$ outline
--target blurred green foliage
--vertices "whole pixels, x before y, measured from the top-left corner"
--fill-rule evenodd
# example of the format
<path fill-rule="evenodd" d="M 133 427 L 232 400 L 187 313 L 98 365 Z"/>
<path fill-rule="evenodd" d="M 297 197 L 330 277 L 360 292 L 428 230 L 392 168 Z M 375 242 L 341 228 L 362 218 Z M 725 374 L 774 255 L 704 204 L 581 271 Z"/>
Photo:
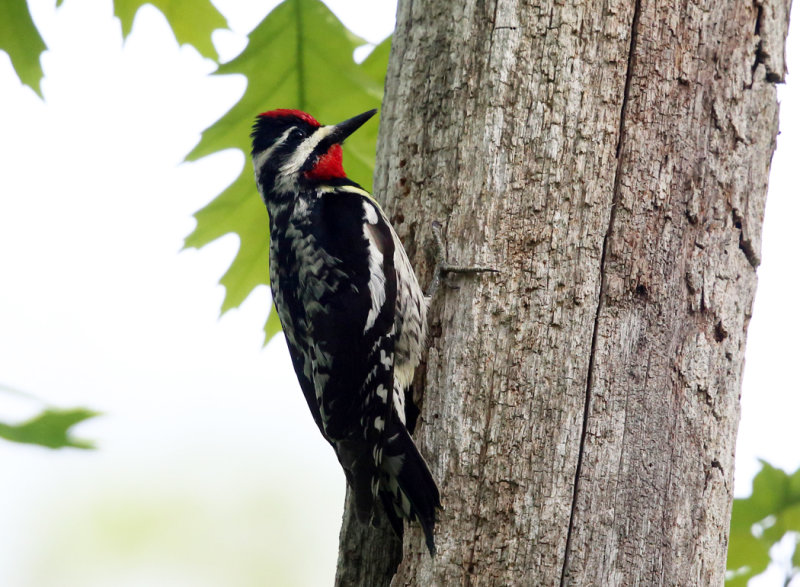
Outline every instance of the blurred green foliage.
<path fill-rule="evenodd" d="M 81 485 L 80 476 L 64 477 L 64 485 L 37 500 L 38 512 L 30 516 L 28 532 L 36 539 L 33 550 L 19 566 L 26 581 L 2 582 L 9 577 L 7 569 L 0 570 L 0 582 L 4 587 L 101 586 L 128 586 L 259 587 L 267 586 L 298 587 L 330 584 L 335 570 L 337 551 L 335 547 L 341 513 L 331 506 L 343 502 L 344 480 L 321 487 L 313 500 L 303 488 L 319 483 L 319 469 L 308 466 L 308 461 L 275 460 L 260 468 L 252 465 L 263 458 L 263 445 L 252 449 L 238 445 L 243 450 L 235 460 L 219 449 L 221 440 L 212 438 L 184 445 L 178 453 L 167 450 L 163 461 L 152 455 L 147 462 L 135 460 L 103 461 L 103 475 L 94 468 L 81 471 L 87 480 Z M 276 479 L 291 479 L 292 483 L 276 483 Z"/>
<path fill-rule="evenodd" d="M 765 571 L 770 561 L 770 549 L 789 534 L 795 542 L 791 568 L 786 579 L 785 585 L 800 571 L 800 554 L 796 548 L 800 529 L 800 469 L 790 475 L 762 460 L 761 469 L 754 479 L 752 493 L 748 498 L 734 500 L 727 563 L 727 575 L 726 586 L 731 587 L 745 587 L 749 579 Z"/>
<path fill-rule="evenodd" d="M 226 26 L 226 20 L 209 0 L 114 0 L 115 15 L 121 20 L 123 37 L 130 34 L 136 12 L 143 4 L 152 4 L 166 16 L 179 43 L 193 45 L 202 55 L 216 60 L 218 56 L 211 40 L 211 32 Z M 26 0 L 4 0 L 0 5 L 0 49 L 8 54 L 14 68 L 23 84 L 28 85 L 41 96 L 41 81 L 43 74 L 39 56 L 46 49 L 46 45 L 35 25 Z M 60 7 L 64 0 L 57 0 L 56 5 Z"/>
<path fill-rule="evenodd" d="M 123 37 L 127 37 L 131 32 L 135 15 L 140 7 L 145 4 L 151 4 L 160 10 L 168 20 L 179 44 L 189 44 L 195 47 L 200 54 L 211 59 L 218 60 L 218 55 L 211 40 L 211 34 L 214 30 L 226 28 L 227 24 L 225 19 L 222 15 L 209 0 L 114 0 L 114 14 L 121 20 Z M 59 6 L 64 0 L 58 0 Z"/>
<path fill-rule="evenodd" d="M 54 449 L 68 447 L 86 449 L 95 448 L 91 442 L 75 438 L 70 435 L 70 428 L 79 423 L 98 415 L 97 413 L 83 408 L 67 409 L 57 409 L 49 408 L 32 418 L 20 424 L 9 424 L 0 422 L 0 437 L 13 442 L 38 445 Z"/>
<path fill-rule="evenodd" d="M 86 440 L 74 438 L 71 434 L 71 427 L 100 414 L 84 408 L 63 409 L 48 407 L 35 416 L 23 422 L 14 424 L 0 421 L 0 438 L 13 442 L 25 444 L 32 444 L 54 449 L 67 447 L 85 449 L 94 448 L 93 444 Z M 30 394 L 5 385 L 0 385 L 0 392 L 19 397 L 26 401 L 32 401 L 36 403 L 42 403 L 40 399 Z"/>
<path fill-rule="evenodd" d="M 0 49 L 7 53 L 15 70 L 23 83 L 29 86 L 41 96 L 41 80 L 43 73 L 39 58 L 41 53 L 46 49 L 45 43 L 35 26 L 30 14 L 25 0 L 6 0 L 0 3 Z"/>

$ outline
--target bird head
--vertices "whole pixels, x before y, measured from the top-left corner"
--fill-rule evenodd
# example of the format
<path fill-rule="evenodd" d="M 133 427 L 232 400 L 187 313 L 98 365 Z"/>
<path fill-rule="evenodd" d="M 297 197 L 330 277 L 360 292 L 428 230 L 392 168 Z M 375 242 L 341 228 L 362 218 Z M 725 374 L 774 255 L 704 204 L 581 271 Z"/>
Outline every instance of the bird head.
<path fill-rule="evenodd" d="M 279 109 L 262 113 L 257 118 L 252 131 L 252 155 L 256 180 L 263 197 L 268 191 L 296 192 L 300 185 L 345 177 L 343 168 L 341 143 L 375 114 L 377 110 L 371 110 L 334 125 L 322 125 L 312 116 L 299 110 Z"/>

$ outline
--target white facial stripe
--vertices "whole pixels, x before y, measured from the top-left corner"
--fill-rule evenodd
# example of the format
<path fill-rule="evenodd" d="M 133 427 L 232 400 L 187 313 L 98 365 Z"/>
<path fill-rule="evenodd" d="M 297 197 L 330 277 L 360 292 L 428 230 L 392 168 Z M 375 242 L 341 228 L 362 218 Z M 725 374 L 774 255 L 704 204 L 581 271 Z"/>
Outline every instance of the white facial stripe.
<path fill-rule="evenodd" d="M 272 155 L 287 139 L 292 130 L 297 127 L 290 127 L 268 148 L 253 157 L 253 163 L 257 184 L 260 173 L 262 167 Z"/>
<path fill-rule="evenodd" d="M 291 176 L 298 173 L 303 165 L 320 142 L 328 136 L 334 131 L 335 126 L 323 126 L 319 128 L 309 137 L 303 141 L 292 155 L 290 159 L 281 167 L 280 174 L 284 176 Z"/>

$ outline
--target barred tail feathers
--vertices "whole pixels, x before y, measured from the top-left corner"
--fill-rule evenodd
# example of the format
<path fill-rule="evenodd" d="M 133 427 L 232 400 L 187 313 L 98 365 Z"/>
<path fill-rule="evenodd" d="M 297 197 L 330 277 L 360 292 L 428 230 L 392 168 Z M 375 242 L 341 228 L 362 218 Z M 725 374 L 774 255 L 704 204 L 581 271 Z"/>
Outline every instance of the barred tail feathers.
<path fill-rule="evenodd" d="M 425 535 L 427 547 L 432 556 L 435 552 L 434 531 L 437 508 L 441 508 L 439 491 L 427 465 L 404 426 L 397 421 L 389 425 L 381 447 L 373 447 L 372 451 L 365 442 L 341 441 L 335 443 L 336 451 L 354 495 L 356 515 L 361 523 L 370 523 L 373 519 L 376 497 L 380 499 L 389 521 L 396 534 L 403 537 L 403 519 L 419 522 Z"/>
<path fill-rule="evenodd" d="M 413 521 L 419 521 L 425 535 L 426 544 L 432 556 L 435 552 L 435 548 L 433 531 L 436 519 L 436 509 L 441 507 L 439 491 L 427 465 L 410 436 L 405 426 L 396 423 L 388 432 L 385 442 L 381 467 L 380 491 L 382 500 L 393 527 L 397 529 L 401 517 Z"/>

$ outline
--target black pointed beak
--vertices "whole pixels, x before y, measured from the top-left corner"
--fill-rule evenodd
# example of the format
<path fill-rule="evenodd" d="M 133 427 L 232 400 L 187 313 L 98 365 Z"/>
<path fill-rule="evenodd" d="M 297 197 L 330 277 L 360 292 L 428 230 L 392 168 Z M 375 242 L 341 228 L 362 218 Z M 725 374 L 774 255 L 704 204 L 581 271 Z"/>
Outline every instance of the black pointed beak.
<path fill-rule="evenodd" d="M 330 143 L 340 143 L 342 142 L 359 128 L 377 112 L 377 109 L 372 109 L 335 125 L 333 130 L 327 138 Z"/>

